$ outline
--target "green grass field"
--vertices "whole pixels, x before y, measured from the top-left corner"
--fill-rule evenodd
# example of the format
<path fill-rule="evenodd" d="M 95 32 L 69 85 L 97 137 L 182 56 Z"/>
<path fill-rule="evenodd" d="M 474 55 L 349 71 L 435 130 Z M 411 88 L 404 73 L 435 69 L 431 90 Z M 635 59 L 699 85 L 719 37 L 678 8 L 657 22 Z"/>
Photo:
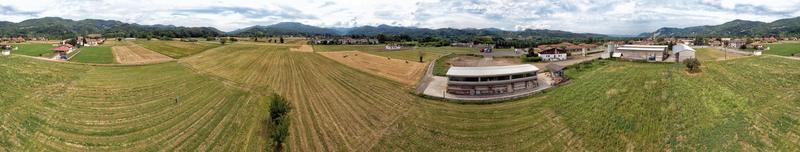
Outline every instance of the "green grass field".
<path fill-rule="evenodd" d="M 752 57 L 722 61 L 705 61 L 700 74 L 687 74 L 682 64 L 670 64 L 600 61 L 570 67 L 566 73 L 573 78 L 571 83 L 525 99 L 488 105 L 459 104 L 429 100 L 412 95 L 411 90 L 398 83 L 345 66 L 315 53 L 291 52 L 287 46 L 232 44 L 200 53 L 176 62 L 143 66 L 91 66 L 48 62 L 16 57 L 0 57 L 0 68 L 7 69 L 0 76 L 0 122 L 0 147 L 9 151 L 117 151 L 260 151 L 270 144 L 267 137 L 263 137 L 266 102 L 260 99 L 265 94 L 276 92 L 288 98 L 294 108 L 290 115 L 292 123 L 286 149 L 293 151 L 796 151 L 800 149 L 800 112 L 796 111 L 800 103 L 800 62 L 771 56 Z M 173 101 L 179 95 L 181 103 Z"/>
<path fill-rule="evenodd" d="M 115 62 L 113 53 L 112 52 L 111 46 L 93 46 L 91 47 L 84 47 L 80 48 L 80 52 L 77 55 L 70 59 L 70 61 L 75 62 L 86 63 L 107 64 L 111 64 Z"/>
<path fill-rule="evenodd" d="M 52 53 L 52 48 L 54 48 L 55 47 L 50 44 L 12 44 L 12 46 L 20 48 L 17 50 L 12 52 L 12 53 L 30 56 L 34 56 L 38 57 L 38 56 L 42 55 L 46 56 Z"/>
<path fill-rule="evenodd" d="M 800 53 L 800 43 L 780 43 L 778 44 L 769 44 L 765 45 L 771 49 L 767 51 L 762 52 L 766 54 L 771 54 L 785 56 L 792 56 L 792 55 Z"/>
<path fill-rule="evenodd" d="M 220 43 L 192 42 L 170 41 L 150 40 L 152 41 L 143 40 L 133 41 L 133 42 L 143 47 L 151 50 L 168 56 L 176 59 L 185 57 L 205 51 L 220 46 Z"/>

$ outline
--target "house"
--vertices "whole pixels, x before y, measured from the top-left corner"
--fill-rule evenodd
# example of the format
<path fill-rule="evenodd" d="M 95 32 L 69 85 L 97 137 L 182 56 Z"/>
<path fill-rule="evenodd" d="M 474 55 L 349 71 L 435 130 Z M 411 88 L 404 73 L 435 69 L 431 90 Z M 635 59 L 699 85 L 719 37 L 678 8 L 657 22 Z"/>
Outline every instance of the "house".
<path fill-rule="evenodd" d="M 746 40 L 744 39 L 734 39 L 729 41 L 727 47 L 729 48 L 733 48 L 737 49 L 742 47 L 742 46 L 746 45 Z"/>
<path fill-rule="evenodd" d="M 543 61 L 558 61 L 567 60 L 567 52 L 565 49 L 559 48 L 549 48 L 551 49 L 544 50 L 540 52 L 539 53 Z"/>
<path fill-rule="evenodd" d="M 54 55 L 53 59 L 67 60 L 68 59 L 67 55 L 73 51 L 74 51 L 74 47 L 72 45 L 68 44 L 61 44 L 63 45 L 59 45 L 59 46 L 52 49 Z"/>
<path fill-rule="evenodd" d="M 533 65 L 527 64 L 522 64 L 520 65 L 499 66 L 477 67 L 452 67 L 447 71 L 446 75 L 448 78 L 447 91 L 445 92 L 456 95 L 477 96 L 484 95 L 494 95 L 507 94 L 522 91 L 530 91 L 539 86 L 537 75 L 539 69 Z"/>
<path fill-rule="evenodd" d="M 620 58 L 628 59 L 633 60 L 656 61 L 663 61 L 668 57 L 667 50 L 668 46 L 660 45 L 623 45 L 618 47 L 613 50 L 614 53 L 620 53 Z"/>
<path fill-rule="evenodd" d="M 395 45 L 385 45 L 385 49 L 388 50 L 397 50 L 402 49 L 402 46 L 394 44 Z"/>
<path fill-rule="evenodd" d="M 456 47 L 469 47 L 469 48 L 473 47 L 474 43 L 472 42 L 468 42 L 470 43 L 451 43 L 451 46 Z"/>
<path fill-rule="evenodd" d="M 676 62 L 682 62 L 687 59 L 695 58 L 695 56 L 696 50 L 685 44 L 677 44 L 672 47 L 672 55 L 674 58 Z"/>
<path fill-rule="evenodd" d="M 0 45 L 0 51 L 3 51 L 1 52 L 0 53 L 1 55 L 6 56 L 10 55 L 13 48 L 11 47 L 13 46 L 7 45 Z"/>

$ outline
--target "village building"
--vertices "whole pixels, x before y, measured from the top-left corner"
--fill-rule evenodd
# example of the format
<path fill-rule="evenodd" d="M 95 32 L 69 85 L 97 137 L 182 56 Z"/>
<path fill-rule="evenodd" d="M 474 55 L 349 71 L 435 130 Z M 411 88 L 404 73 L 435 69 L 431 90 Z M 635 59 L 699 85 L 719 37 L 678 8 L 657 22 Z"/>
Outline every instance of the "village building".
<path fill-rule="evenodd" d="M 519 91 L 534 89 L 539 86 L 537 76 L 538 68 L 529 64 L 524 64 L 520 65 L 500 66 L 476 67 L 452 67 L 447 71 L 446 75 L 448 79 L 447 93 L 458 95 L 467 95 L 471 96 L 486 95 L 494 95 L 511 93 Z"/>
<path fill-rule="evenodd" d="M 467 47 L 472 48 L 474 44 L 473 42 L 470 42 L 466 43 L 451 43 L 451 46 L 456 47 Z"/>
<path fill-rule="evenodd" d="M 672 47 L 672 55 L 674 58 L 676 62 L 682 62 L 688 59 L 696 58 L 695 57 L 696 50 L 685 44 L 677 44 Z"/>
<path fill-rule="evenodd" d="M 6 56 L 10 55 L 13 48 L 11 47 L 13 46 L 7 45 L 0 45 L 0 52 L 1 50 L 0 54 L 4 56 Z"/>
<path fill-rule="evenodd" d="M 729 41 L 726 47 L 730 48 L 734 48 L 736 49 L 740 48 L 745 45 L 746 45 L 746 40 L 744 39 L 734 39 Z"/>
<path fill-rule="evenodd" d="M 549 48 L 551 49 L 544 50 L 540 52 L 539 53 L 540 58 L 541 57 L 543 61 L 558 61 L 567 60 L 567 52 L 565 49 L 557 48 Z"/>
<path fill-rule="evenodd" d="M 52 49 L 54 55 L 53 59 L 67 60 L 68 59 L 67 55 L 73 51 L 74 51 L 74 47 L 72 45 L 68 44 L 61 44 L 63 45 L 59 45 L 59 46 Z"/>
<path fill-rule="evenodd" d="M 402 46 L 395 44 L 391 45 L 385 45 L 385 49 L 388 50 L 398 50 L 403 48 Z"/>
<path fill-rule="evenodd" d="M 667 51 L 668 46 L 660 45 L 623 45 L 614 49 L 613 53 L 620 53 L 620 58 L 628 59 L 633 60 L 656 61 L 663 61 L 668 56 Z"/>

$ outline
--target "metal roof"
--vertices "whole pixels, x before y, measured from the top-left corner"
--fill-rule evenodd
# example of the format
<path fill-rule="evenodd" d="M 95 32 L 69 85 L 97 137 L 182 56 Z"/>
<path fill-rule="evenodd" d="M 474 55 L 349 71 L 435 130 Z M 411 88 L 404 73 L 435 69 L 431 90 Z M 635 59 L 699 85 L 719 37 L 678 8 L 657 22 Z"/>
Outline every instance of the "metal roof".
<path fill-rule="evenodd" d="M 626 47 L 639 48 L 666 48 L 669 46 L 663 45 L 622 45 L 622 47 Z"/>
<path fill-rule="evenodd" d="M 680 44 L 673 46 L 673 48 L 672 53 L 674 54 L 679 52 L 688 51 L 696 52 L 696 50 L 695 50 L 689 46 L 685 44 Z"/>
<path fill-rule="evenodd" d="M 652 48 L 644 47 L 620 47 L 616 49 L 618 50 L 622 50 L 637 51 L 664 51 L 667 49 L 665 48 L 658 48 L 650 47 Z"/>
<path fill-rule="evenodd" d="M 475 77 L 484 76 L 499 76 L 517 74 L 523 73 L 527 73 L 539 71 L 538 67 L 528 64 L 520 64 L 522 65 L 498 66 L 474 67 L 450 67 L 446 75 L 449 76 Z"/>

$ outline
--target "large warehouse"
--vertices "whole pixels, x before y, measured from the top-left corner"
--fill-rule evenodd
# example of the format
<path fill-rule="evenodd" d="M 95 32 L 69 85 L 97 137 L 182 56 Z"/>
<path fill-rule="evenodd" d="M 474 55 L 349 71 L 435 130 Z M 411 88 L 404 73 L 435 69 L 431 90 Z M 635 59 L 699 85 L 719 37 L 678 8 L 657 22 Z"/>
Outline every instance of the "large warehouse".
<path fill-rule="evenodd" d="M 538 87 L 537 73 L 539 69 L 533 65 L 527 64 L 521 64 L 523 65 L 499 66 L 477 67 L 451 67 L 447 73 L 448 81 L 447 92 L 456 95 L 493 95 L 511 93 L 523 90 L 529 90 Z"/>

